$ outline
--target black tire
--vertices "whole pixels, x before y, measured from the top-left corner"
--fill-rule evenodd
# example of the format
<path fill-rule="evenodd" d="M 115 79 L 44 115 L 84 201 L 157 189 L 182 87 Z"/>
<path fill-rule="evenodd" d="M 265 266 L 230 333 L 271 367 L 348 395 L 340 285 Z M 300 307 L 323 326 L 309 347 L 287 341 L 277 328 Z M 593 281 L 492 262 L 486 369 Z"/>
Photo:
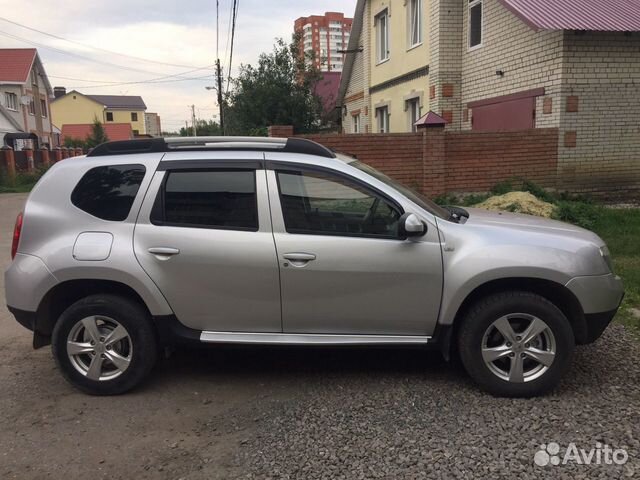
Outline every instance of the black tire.
<path fill-rule="evenodd" d="M 147 377 L 157 361 L 158 349 L 155 330 L 148 312 L 137 303 L 120 296 L 107 294 L 98 294 L 89 296 L 73 304 L 65 310 L 54 327 L 52 338 L 52 352 L 58 367 L 67 381 L 80 390 L 90 395 L 115 395 L 125 393 L 138 385 Z M 93 380 L 82 374 L 73 364 L 67 353 L 67 342 L 69 334 L 76 325 L 84 319 L 95 315 L 108 317 L 116 321 L 125 328 L 129 336 L 131 346 L 130 361 L 127 368 L 116 378 L 105 380 Z"/>
<path fill-rule="evenodd" d="M 496 396 L 513 397 L 531 397 L 541 395 L 548 392 L 555 387 L 570 366 L 575 346 L 575 341 L 572 328 L 566 317 L 553 303 L 534 293 L 519 291 L 509 291 L 492 295 L 478 302 L 469 309 L 463 319 L 457 336 L 459 353 L 465 369 L 475 382 L 484 390 Z M 517 383 L 506 380 L 493 373 L 483 359 L 482 344 L 485 333 L 494 322 L 503 316 L 517 313 L 533 315 L 546 323 L 555 338 L 556 353 L 552 363 L 542 375 L 529 381 Z"/>

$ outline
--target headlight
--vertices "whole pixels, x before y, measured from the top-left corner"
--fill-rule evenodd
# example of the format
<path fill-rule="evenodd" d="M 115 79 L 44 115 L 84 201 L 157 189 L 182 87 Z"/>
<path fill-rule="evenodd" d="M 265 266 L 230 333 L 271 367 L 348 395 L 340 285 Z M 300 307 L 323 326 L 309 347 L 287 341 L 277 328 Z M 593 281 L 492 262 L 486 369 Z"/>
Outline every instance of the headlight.
<path fill-rule="evenodd" d="M 610 271 L 613 273 L 613 264 L 608 247 L 606 246 L 602 246 L 604 247 L 600 247 L 600 253 L 602 257 L 607 265 Z"/>

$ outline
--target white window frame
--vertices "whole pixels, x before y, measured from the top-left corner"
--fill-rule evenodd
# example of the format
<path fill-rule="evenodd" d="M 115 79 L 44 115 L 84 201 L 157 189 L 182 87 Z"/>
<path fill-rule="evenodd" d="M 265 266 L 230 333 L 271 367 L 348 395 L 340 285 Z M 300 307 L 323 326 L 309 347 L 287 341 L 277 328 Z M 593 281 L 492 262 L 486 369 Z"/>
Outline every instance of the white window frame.
<path fill-rule="evenodd" d="M 40 99 L 40 104 L 41 114 L 42 118 L 48 118 L 48 114 L 47 103 L 45 99 Z"/>
<path fill-rule="evenodd" d="M 469 0 L 468 7 L 468 20 L 467 25 L 468 39 L 467 46 L 469 51 L 471 51 L 482 47 L 484 38 L 484 6 L 483 4 L 484 0 Z M 471 31 L 472 27 L 471 18 L 471 10 L 479 5 L 481 18 L 480 27 L 480 43 L 476 45 L 471 46 L 471 37 L 472 39 Z"/>
<path fill-rule="evenodd" d="M 390 59 L 389 19 L 389 9 L 384 9 L 383 11 L 377 14 L 375 18 L 376 34 L 376 58 L 378 64 L 384 63 Z M 381 33 L 384 27 L 384 42 Z"/>
<path fill-rule="evenodd" d="M 389 113 L 389 107 L 390 106 L 387 105 L 376 108 L 377 128 L 377 133 L 390 133 L 389 130 L 390 116 Z"/>
<path fill-rule="evenodd" d="M 28 114 L 32 116 L 35 116 L 36 112 L 36 109 L 35 100 L 32 96 L 28 105 Z"/>
<path fill-rule="evenodd" d="M 416 47 L 422 45 L 423 41 L 423 0 L 407 0 L 408 14 L 408 28 L 407 30 L 409 35 L 408 40 L 408 50 Z M 417 33 L 417 41 L 414 42 L 414 38 Z"/>
<path fill-rule="evenodd" d="M 16 94 L 12 92 L 5 92 L 5 99 L 6 107 L 8 110 L 17 112 L 18 110 L 18 99 L 17 94 Z"/>
<path fill-rule="evenodd" d="M 407 106 L 407 113 L 409 120 L 409 126 L 411 132 L 417 132 L 417 128 L 414 124 L 422 117 L 421 112 L 422 106 L 420 101 L 420 97 L 414 97 L 406 100 Z"/>
<path fill-rule="evenodd" d="M 352 132 L 353 134 L 357 134 L 361 133 L 361 115 L 362 114 L 358 113 L 357 114 L 353 114 L 351 117 L 352 121 Z"/>

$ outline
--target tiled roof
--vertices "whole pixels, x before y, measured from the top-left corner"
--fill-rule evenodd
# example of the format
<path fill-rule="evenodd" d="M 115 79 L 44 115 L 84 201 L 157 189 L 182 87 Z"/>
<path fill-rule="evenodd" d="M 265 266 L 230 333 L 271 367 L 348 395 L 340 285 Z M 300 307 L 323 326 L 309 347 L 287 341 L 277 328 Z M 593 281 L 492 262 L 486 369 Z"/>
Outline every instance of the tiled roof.
<path fill-rule="evenodd" d="M 640 2 L 636 0 L 499 0 L 503 5 L 535 30 L 578 30 L 601 31 L 640 31 Z"/>
<path fill-rule="evenodd" d="M 23 83 L 27 81 L 29 76 L 30 71 L 36 56 L 37 50 L 32 48 L 25 49 L 0 49 L 0 81 L 5 82 L 10 82 Z"/>
<path fill-rule="evenodd" d="M 89 98 L 109 108 L 118 109 L 146 110 L 146 106 L 141 96 L 131 96 L 109 95 L 85 95 Z"/>
<path fill-rule="evenodd" d="M 133 139 L 131 124 L 127 123 L 109 123 L 103 125 L 106 134 L 110 141 Z M 91 124 L 67 124 L 62 126 L 62 136 L 63 140 L 67 138 L 84 140 L 88 136 L 91 134 Z"/>

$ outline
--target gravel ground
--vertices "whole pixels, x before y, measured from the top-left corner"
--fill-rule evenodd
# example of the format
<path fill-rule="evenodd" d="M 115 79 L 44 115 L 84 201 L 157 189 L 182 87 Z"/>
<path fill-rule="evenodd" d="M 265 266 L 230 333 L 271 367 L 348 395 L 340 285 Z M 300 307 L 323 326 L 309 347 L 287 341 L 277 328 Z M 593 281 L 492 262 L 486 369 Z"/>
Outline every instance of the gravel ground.
<path fill-rule="evenodd" d="M 530 400 L 497 399 L 477 391 L 459 366 L 444 363 L 437 355 L 414 349 L 318 349 L 224 348 L 179 352 L 157 368 L 149 382 L 129 395 L 108 398 L 88 397 L 72 389 L 59 377 L 48 349 L 30 350 L 31 335 L 11 319 L 0 297 L 0 479 L 83 478 L 136 479 L 339 478 L 601 478 L 640 477 L 640 343 L 619 325 L 612 326 L 596 344 L 579 348 L 572 368 L 559 389 L 547 397 Z M 540 444 L 559 443 L 562 455 L 570 442 L 588 451 L 600 443 L 627 450 L 630 459 L 625 466 L 572 464 L 541 467 L 533 463 Z M 0 266 L 7 266 L 11 227 L 24 199 L 24 195 L 0 195 Z"/>

